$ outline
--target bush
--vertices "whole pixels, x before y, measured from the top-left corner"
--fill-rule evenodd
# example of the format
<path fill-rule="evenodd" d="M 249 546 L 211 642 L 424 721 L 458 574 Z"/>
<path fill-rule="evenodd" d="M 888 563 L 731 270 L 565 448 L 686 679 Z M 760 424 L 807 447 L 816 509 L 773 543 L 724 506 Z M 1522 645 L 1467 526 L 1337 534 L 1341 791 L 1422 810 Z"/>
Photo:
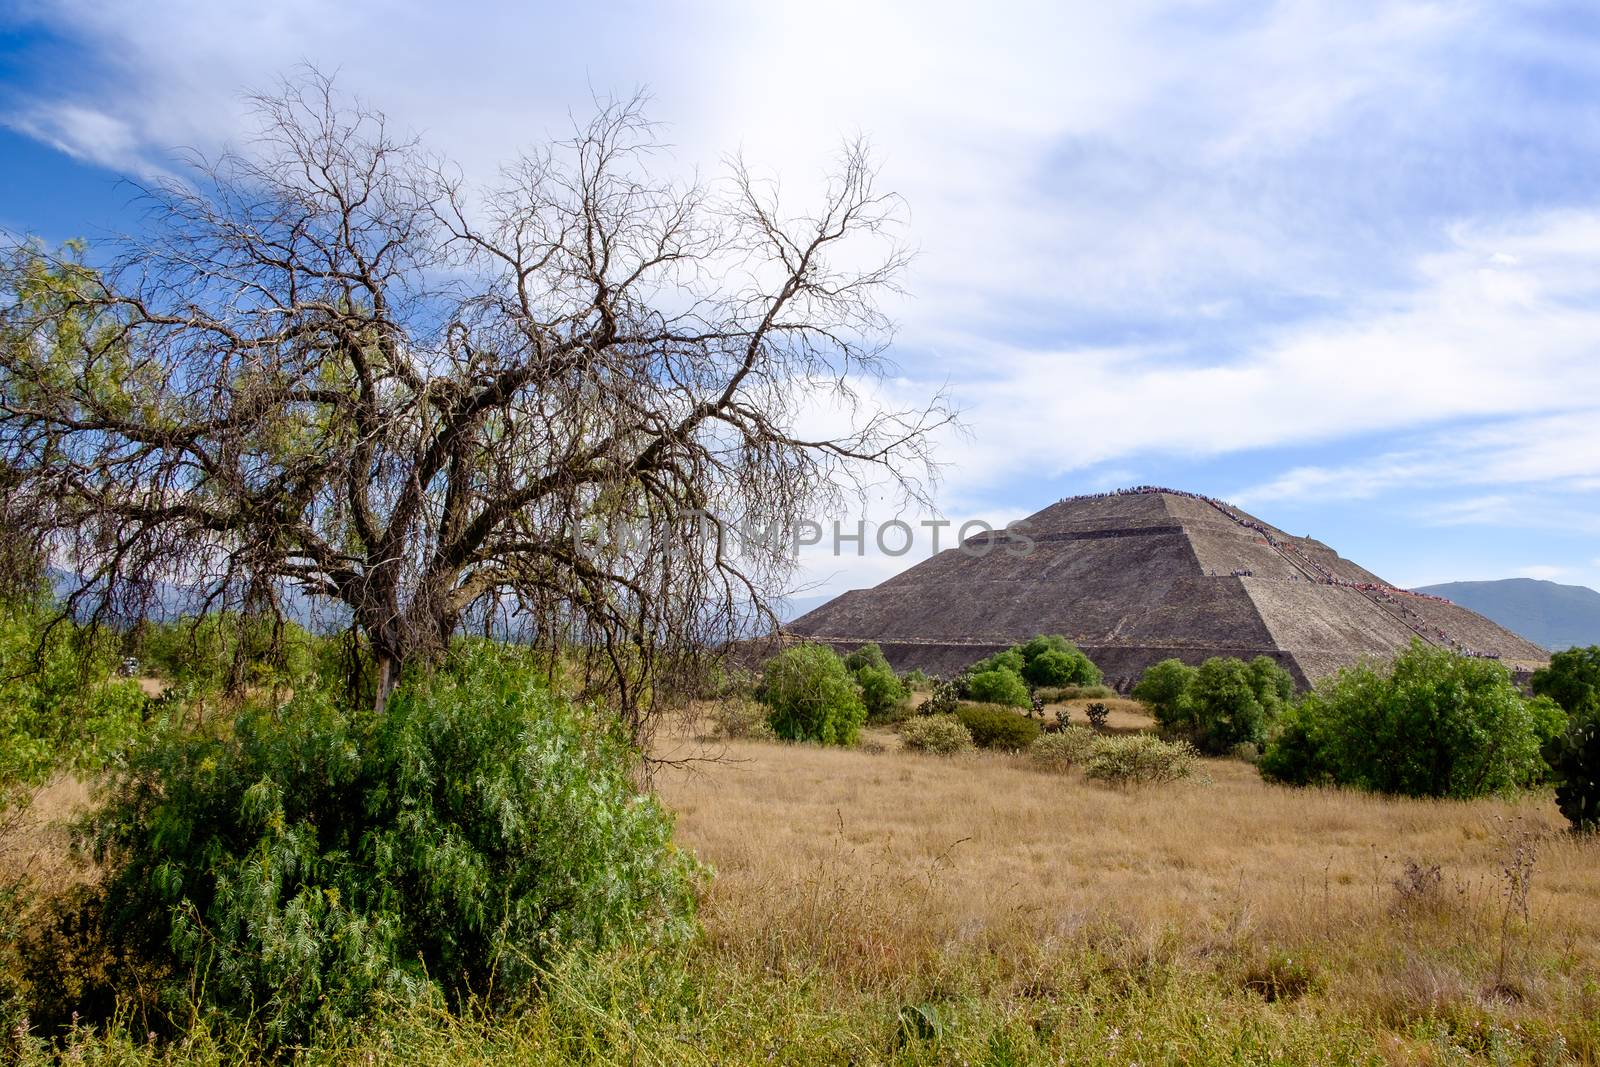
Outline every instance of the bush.
<path fill-rule="evenodd" d="M 1104 703 L 1096 701 L 1086 705 L 1085 713 L 1091 727 L 1098 731 L 1105 728 L 1109 719 L 1109 709 Z"/>
<path fill-rule="evenodd" d="M 750 739 L 765 740 L 774 739 L 776 735 L 767 720 L 768 712 L 764 706 L 754 700 L 730 697 L 719 701 L 713 706 L 708 716 L 714 737 L 731 740 Z"/>
<path fill-rule="evenodd" d="M 118 657 L 114 635 L 61 622 L 50 628 L 56 609 L 45 599 L 0 604 L 0 814 L 19 801 L 29 787 L 40 784 L 58 770 L 96 773 L 136 739 L 150 713 L 151 703 L 133 681 L 113 679 Z"/>
<path fill-rule="evenodd" d="M 1097 667 L 1078 649 L 1070 647 L 1066 649 L 1046 649 L 1027 661 L 1023 671 L 1024 679 L 1035 686 L 1097 685 L 1100 681 L 1101 675 Z"/>
<path fill-rule="evenodd" d="M 1547 745 L 1545 751 L 1552 777 L 1556 784 L 1555 793 L 1558 807 L 1576 830 L 1590 832 L 1600 830 L 1600 711 L 1579 717 L 1575 717 L 1566 731 Z"/>
<path fill-rule="evenodd" d="M 978 661 L 967 668 L 964 673 L 968 676 L 998 670 L 1005 670 L 1020 676 L 1026 665 L 1026 660 L 1017 648 L 1011 648 Z"/>
<path fill-rule="evenodd" d="M 846 668 L 855 676 L 865 669 L 874 669 L 892 673 L 890 666 L 879 645 L 874 642 L 867 642 L 845 655 L 843 661 Z"/>
<path fill-rule="evenodd" d="M 1085 770 L 1086 777 L 1119 786 L 1168 783 L 1189 777 L 1192 773 L 1197 753 L 1186 741 L 1167 742 L 1146 733 L 1121 736 L 1102 736 L 1097 738 Z"/>
<path fill-rule="evenodd" d="M 967 691 L 972 700 L 982 703 L 1005 705 L 1011 707 L 1028 707 L 1030 702 L 1027 686 L 1019 675 L 1006 668 L 997 668 L 974 673 L 968 679 Z"/>
<path fill-rule="evenodd" d="M 892 671 L 888 669 L 868 666 L 862 668 L 855 673 L 869 721 L 895 721 L 906 716 L 898 714 L 905 706 L 908 694 Z"/>
<path fill-rule="evenodd" d="M 1263 777 L 1295 785 L 1323 781 L 1384 793 L 1414 796 L 1468 798 L 1511 790 L 1538 781 L 1547 771 L 1540 754 L 1540 739 L 1555 729 L 1548 704 L 1536 710 L 1515 687 L 1507 669 L 1498 663 L 1415 642 L 1387 668 L 1364 665 L 1344 670 L 1302 701 L 1273 734 L 1259 764 Z"/>
<path fill-rule="evenodd" d="M 980 748 L 1018 751 L 1026 748 L 1040 735 L 1041 729 L 1038 723 L 1003 706 L 977 704 L 961 706 L 956 716 L 970 733 L 975 744 Z"/>
<path fill-rule="evenodd" d="M 1081 765 L 1090 758 L 1097 738 L 1095 734 L 1082 727 L 1068 727 L 1057 732 L 1043 734 L 1034 740 L 1029 747 L 1029 757 L 1042 769 L 1063 774 L 1074 765 Z"/>
<path fill-rule="evenodd" d="M 1174 659 L 1165 660 L 1148 669 L 1133 690 L 1134 695 L 1147 703 L 1165 734 L 1192 741 L 1201 751 L 1216 755 L 1227 754 L 1242 743 L 1264 743 L 1270 727 L 1293 696 L 1293 679 L 1269 657 L 1261 656 L 1248 663 L 1229 657 L 1212 657 L 1195 670 Z"/>
<path fill-rule="evenodd" d="M 1553 654 L 1548 666 L 1534 672 L 1530 684 L 1534 694 L 1552 698 L 1568 715 L 1576 717 L 1600 714 L 1600 645 L 1584 648 L 1573 648 Z"/>
<path fill-rule="evenodd" d="M 849 745 L 854 743 L 866 718 L 866 711 L 855 682 L 836 653 L 826 645 L 809 643 L 787 648 L 767 663 L 758 696 L 770 710 L 769 721 L 778 737 L 788 740 L 807 740 L 827 744 Z"/>
<path fill-rule="evenodd" d="M 931 680 L 928 675 L 919 668 L 913 668 L 899 675 L 902 684 L 909 692 L 928 688 Z"/>
<path fill-rule="evenodd" d="M 281 1046 L 363 1014 L 382 1000 L 463 1002 L 471 996 L 500 1002 L 529 992 L 542 969 L 566 948 L 678 943 L 693 935 L 695 863 L 671 842 L 672 818 L 631 783 L 636 757 L 613 724 L 552 697 L 527 675 L 481 656 L 454 673 L 399 687 L 383 714 L 342 711 L 317 692 L 299 694 L 280 711 L 246 711 L 223 737 L 161 730 L 115 774 L 92 826 L 96 857 L 107 873 L 106 914 L 110 929 L 134 955 L 171 968 L 164 1003 L 181 1010 L 186 998 L 261 1029 L 265 1042 Z"/>
<path fill-rule="evenodd" d="M 905 722 L 899 729 L 905 748 L 942 755 L 949 755 L 970 750 L 974 747 L 973 737 L 967 728 L 956 717 L 949 715 L 917 716 Z"/>
<path fill-rule="evenodd" d="M 1132 690 L 1132 695 L 1147 705 L 1158 722 L 1165 729 L 1175 729 L 1184 722 L 1185 713 L 1182 705 L 1195 676 L 1195 670 L 1177 658 L 1169 658 L 1155 664 L 1146 670 Z"/>

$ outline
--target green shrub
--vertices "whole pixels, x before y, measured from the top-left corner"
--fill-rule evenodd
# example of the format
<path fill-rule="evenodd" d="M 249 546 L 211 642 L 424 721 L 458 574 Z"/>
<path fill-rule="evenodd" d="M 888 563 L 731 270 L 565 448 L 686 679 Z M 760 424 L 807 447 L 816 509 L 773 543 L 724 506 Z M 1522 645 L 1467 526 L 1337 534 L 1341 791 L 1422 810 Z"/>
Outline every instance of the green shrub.
<path fill-rule="evenodd" d="M 1186 741 L 1169 742 L 1147 734 L 1097 737 L 1085 770 L 1086 777 L 1119 786 L 1168 783 L 1189 777 L 1192 773 L 1197 753 Z"/>
<path fill-rule="evenodd" d="M 866 710 L 855 682 L 838 655 L 825 644 L 806 643 L 786 649 L 767 663 L 758 696 L 769 709 L 769 721 L 778 737 L 788 740 L 847 745 L 855 743 L 866 718 Z"/>
<path fill-rule="evenodd" d="M 949 715 L 933 715 L 929 716 L 918 716 L 903 723 L 899 729 L 905 748 L 942 755 L 948 755 L 970 750 L 974 747 L 973 737 L 967 728 L 956 717 Z"/>
<path fill-rule="evenodd" d="M 1174 729 L 1184 724 L 1186 717 L 1183 703 L 1195 676 L 1195 670 L 1177 658 L 1169 658 L 1153 665 L 1146 670 L 1132 690 L 1132 695 L 1150 708 L 1152 714 L 1164 729 Z"/>
<path fill-rule="evenodd" d="M 1149 705 L 1164 734 L 1189 740 L 1204 752 L 1216 755 L 1226 754 L 1242 743 L 1262 744 L 1271 726 L 1293 696 L 1293 679 L 1270 658 L 1262 655 L 1248 663 L 1232 657 L 1211 657 L 1195 670 L 1173 658 L 1149 667 L 1132 692 Z"/>
<path fill-rule="evenodd" d="M 1590 646 L 1585 648 L 1573 648 L 1553 654 L 1548 666 L 1534 672 L 1530 681 L 1534 694 L 1551 698 L 1571 717 L 1600 714 L 1600 646 Z"/>
<path fill-rule="evenodd" d="M 858 675 L 862 670 L 871 669 L 893 672 L 880 646 L 874 642 L 867 642 L 843 656 L 844 666 L 854 675 Z"/>
<path fill-rule="evenodd" d="M 143 670 L 198 692 L 216 692 L 224 689 L 232 678 L 246 686 L 286 685 L 298 689 L 312 683 L 317 675 L 325 642 L 291 621 L 262 618 L 244 621 L 236 613 L 218 613 L 167 623 L 144 622 L 132 633 L 132 650 Z"/>
<path fill-rule="evenodd" d="M 1014 707 L 1028 707 L 1030 702 L 1027 686 L 1019 675 L 1006 668 L 996 668 L 975 673 L 969 676 L 967 690 L 971 699 L 981 703 L 998 704 Z"/>
<path fill-rule="evenodd" d="M 1073 726 L 1039 736 L 1029 747 L 1029 757 L 1042 769 L 1063 774 L 1073 766 L 1085 763 L 1092 754 L 1097 737 L 1093 732 L 1085 728 Z"/>
<path fill-rule="evenodd" d="M 1006 670 L 1020 677 L 1027 661 L 1015 647 L 995 654 L 970 665 L 964 673 L 969 677 L 976 674 L 997 670 Z"/>
<path fill-rule="evenodd" d="M 469 997 L 503 1001 L 529 992 L 543 968 L 567 948 L 679 943 L 693 935 L 695 863 L 671 842 L 672 817 L 631 784 L 636 755 L 600 713 L 557 701 L 523 672 L 481 656 L 450 674 L 402 685 L 382 713 L 342 711 L 319 692 L 299 694 L 283 709 L 247 711 L 219 737 L 165 728 L 116 771 L 92 824 L 95 854 L 105 872 L 107 928 L 133 956 L 171 969 L 164 1004 L 181 1011 L 187 998 L 258 1029 L 267 1043 L 280 1046 L 360 1016 L 382 1001 L 463 1003 Z"/>
<path fill-rule="evenodd" d="M 1096 701 L 1086 704 L 1085 713 L 1091 727 L 1098 731 L 1105 728 L 1109 719 L 1109 709 L 1104 703 Z"/>
<path fill-rule="evenodd" d="M 869 720 L 877 722 L 895 721 L 906 716 L 899 713 L 903 707 L 908 715 L 910 710 L 906 708 L 907 692 L 892 671 L 886 668 L 868 666 L 858 670 L 855 675 Z"/>
<path fill-rule="evenodd" d="M 1600 830 L 1600 711 L 1573 718 L 1566 732 L 1546 745 L 1545 752 L 1552 778 L 1556 782 L 1555 795 L 1559 809 L 1576 830 L 1588 832 Z"/>
<path fill-rule="evenodd" d="M 909 691 L 915 691 L 928 688 L 931 683 L 929 676 L 919 668 L 913 668 L 899 675 L 902 685 Z"/>
<path fill-rule="evenodd" d="M 56 608 L 45 599 L 0 604 L 0 814 L 57 770 L 96 773 L 136 739 L 152 709 L 135 682 L 113 678 L 118 659 L 116 636 L 60 622 L 51 627 Z"/>
<path fill-rule="evenodd" d="M 979 704 L 961 705 L 957 713 L 958 720 L 969 730 L 975 744 L 981 748 L 1017 751 L 1027 748 L 1040 734 L 1041 729 L 1038 723 L 1003 706 Z"/>
<path fill-rule="evenodd" d="M 1083 653 L 1073 646 L 1066 649 L 1046 649 L 1028 660 L 1023 670 L 1023 679 L 1036 686 L 1097 685 L 1101 679 L 1100 671 Z"/>
<path fill-rule="evenodd" d="M 1344 670 L 1304 699 L 1274 730 L 1258 765 L 1264 777 L 1289 784 L 1329 782 L 1382 793 L 1415 796 L 1467 798 L 1510 790 L 1536 782 L 1547 772 L 1540 754 L 1540 739 L 1556 729 L 1548 703 L 1536 708 L 1518 691 L 1505 667 L 1498 663 L 1415 642 L 1385 669 L 1366 664 Z"/>

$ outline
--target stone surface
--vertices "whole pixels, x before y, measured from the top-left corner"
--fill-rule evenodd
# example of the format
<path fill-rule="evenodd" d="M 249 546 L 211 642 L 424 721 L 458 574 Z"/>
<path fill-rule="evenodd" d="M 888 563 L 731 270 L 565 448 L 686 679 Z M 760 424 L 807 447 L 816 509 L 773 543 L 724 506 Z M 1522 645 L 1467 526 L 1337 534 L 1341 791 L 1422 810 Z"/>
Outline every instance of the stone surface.
<path fill-rule="evenodd" d="M 1273 657 L 1304 686 L 1366 657 L 1389 657 L 1415 639 L 1498 658 L 1520 673 L 1547 662 L 1545 651 L 1475 613 L 1446 601 L 1398 590 L 1316 540 L 1293 537 L 1219 501 L 1170 490 L 1150 489 L 1063 500 L 1029 517 L 1021 527 L 1033 542 L 1031 549 L 1003 534 L 971 538 L 872 588 L 847 592 L 792 622 L 787 632 L 845 649 L 876 640 L 895 667 L 949 675 L 966 664 L 1039 633 L 1061 633 L 1078 644 L 1102 669 L 1109 683 L 1126 690 L 1149 665 L 1171 656 L 1196 664 L 1210 656 Z"/>

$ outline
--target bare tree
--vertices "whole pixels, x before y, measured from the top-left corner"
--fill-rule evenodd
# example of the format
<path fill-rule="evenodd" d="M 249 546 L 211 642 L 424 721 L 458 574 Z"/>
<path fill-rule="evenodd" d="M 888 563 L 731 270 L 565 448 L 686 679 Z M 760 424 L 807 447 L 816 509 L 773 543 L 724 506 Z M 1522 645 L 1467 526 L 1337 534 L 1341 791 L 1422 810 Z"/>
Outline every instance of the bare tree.
<path fill-rule="evenodd" d="M 605 106 L 570 138 L 519 159 L 481 192 L 314 73 L 255 101 L 262 132 L 245 151 L 198 163 L 191 181 L 148 188 L 152 236 L 128 240 L 105 271 L 29 246 L 13 249 L 3 275 L 9 342 L 0 356 L 0 443 L 8 518 L 85 576 L 76 609 L 140 617 L 157 582 L 202 591 L 206 606 L 275 611 L 291 586 L 342 605 L 371 648 L 381 707 L 404 664 L 437 656 L 464 621 L 506 615 L 527 621 L 536 639 L 586 650 L 628 715 L 638 714 L 641 690 L 698 650 L 746 634 L 791 574 L 792 556 L 781 539 L 706 538 L 701 513 L 735 527 L 778 528 L 882 477 L 901 495 L 924 500 L 932 477 L 929 432 L 953 417 L 942 397 L 898 411 L 858 394 L 859 383 L 881 381 L 891 326 L 877 301 L 895 286 L 907 254 L 893 238 L 898 199 L 879 191 L 863 145 L 847 145 L 816 212 L 785 216 L 772 189 L 735 160 L 725 181 L 684 185 L 650 175 L 656 136 L 637 100 Z M 809 412 L 850 412 L 846 431 L 805 434 Z"/>

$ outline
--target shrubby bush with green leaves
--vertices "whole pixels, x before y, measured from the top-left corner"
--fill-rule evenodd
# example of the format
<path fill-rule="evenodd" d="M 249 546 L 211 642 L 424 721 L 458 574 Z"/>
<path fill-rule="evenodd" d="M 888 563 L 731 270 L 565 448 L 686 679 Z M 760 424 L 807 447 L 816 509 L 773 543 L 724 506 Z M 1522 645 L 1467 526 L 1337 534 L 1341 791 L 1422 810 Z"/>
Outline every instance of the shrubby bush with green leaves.
<path fill-rule="evenodd" d="M 769 709 L 769 722 L 777 735 L 786 740 L 848 745 L 855 743 L 867 714 L 856 682 L 838 655 L 826 644 L 806 643 L 787 648 L 767 662 L 757 696 Z"/>
<path fill-rule="evenodd" d="M 986 704 L 965 704 L 955 713 L 959 721 L 967 728 L 975 744 L 980 748 L 1019 751 L 1027 748 L 1039 735 L 1041 729 L 1037 721 L 1018 714 L 1006 706 Z"/>
<path fill-rule="evenodd" d="M 1094 686 L 1102 681 L 1101 671 L 1080 651 L 1061 635 L 1040 635 L 972 664 L 964 674 L 964 694 L 974 700 L 1018 706 L 1027 706 L 1026 695 L 1019 701 L 1015 695 L 1019 690 L 1025 694 L 1030 687 Z M 1015 679 L 1017 684 L 996 676 L 997 672 Z"/>
<path fill-rule="evenodd" d="M 1166 741 L 1148 734 L 1097 736 L 1084 770 L 1086 777 L 1119 786 L 1168 783 L 1186 778 L 1192 774 L 1198 753 L 1187 741 Z"/>
<path fill-rule="evenodd" d="M 1242 744 L 1260 744 L 1265 741 L 1270 727 L 1292 700 L 1294 689 L 1292 677 L 1267 656 L 1259 656 L 1247 663 L 1233 657 L 1212 657 L 1194 669 L 1173 658 L 1151 666 L 1133 688 L 1133 695 L 1147 704 L 1165 734 L 1191 741 L 1200 751 L 1218 756 L 1229 753 Z"/>
<path fill-rule="evenodd" d="M 26 789 L 41 783 L 57 770 L 96 772 L 136 738 L 150 712 L 150 703 L 134 681 L 114 677 L 120 656 L 117 635 L 56 620 L 57 609 L 46 597 L 0 604 L 0 813 Z"/>
<path fill-rule="evenodd" d="M 326 640 L 319 638 L 292 621 L 264 617 L 246 620 L 233 613 L 217 612 L 195 619 L 140 623 L 129 636 L 130 649 L 144 671 L 201 693 L 221 691 L 232 681 L 244 686 L 284 686 L 299 688 L 315 683 L 320 672 L 336 677 L 344 672 L 325 660 L 334 651 Z"/>
<path fill-rule="evenodd" d="M 531 989 L 541 969 L 568 948 L 679 943 L 693 934 L 696 865 L 671 842 L 672 818 L 632 784 L 636 756 L 610 719 L 553 698 L 523 667 L 480 651 L 448 671 L 402 685 L 382 713 L 343 710 L 321 692 L 306 690 L 280 709 L 246 709 L 227 732 L 160 729 L 115 772 L 91 827 L 95 854 L 104 869 L 107 928 L 132 955 L 171 968 L 163 1004 L 179 1011 L 189 997 L 232 1019 L 248 1019 L 274 1044 L 293 1043 L 391 1000 L 460 1003 L 467 998 L 513 999 Z"/>
<path fill-rule="evenodd" d="M 1333 783 L 1383 793 L 1414 796 L 1468 798 L 1512 790 L 1538 782 L 1547 772 L 1540 748 L 1564 730 L 1565 717 L 1553 702 L 1524 698 L 1504 666 L 1492 660 L 1461 655 L 1445 649 L 1415 642 L 1388 666 L 1365 664 L 1344 670 L 1309 695 L 1281 721 L 1257 764 L 1266 779 L 1291 784 Z"/>
<path fill-rule="evenodd" d="M 1593 714 L 1600 715 L 1600 645 L 1582 648 L 1574 648 L 1554 653 L 1548 665 L 1534 672 L 1529 682 L 1534 694 L 1552 699 L 1570 716 L 1575 718 Z"/>
<path fill-rule="evenodd" d="M 970 699 L 982 703 L 1004 705 L 1010 707 L 1027 707 L 1030 701 L 1027 686 L 1017 674 L 1004 668 L 996 668 L 975 672 L 967 677 L 967 691 Z"/>
<path fill-rule="evenodd" d="M 916 716 L 900 725 L 900 732 L 905 748 L 942 755 L 949 755 L 970 750 L 974 747 L 973 737 L 969 731 L 954 715 L 940 715 Z"/>
<path fill-rule="evenodd" d="M 853 675 L 865 669 L 892 670 L 880 646 L 875 642 L 867 642 L 848 653 L 843 658 L 844 665 Z"/>

